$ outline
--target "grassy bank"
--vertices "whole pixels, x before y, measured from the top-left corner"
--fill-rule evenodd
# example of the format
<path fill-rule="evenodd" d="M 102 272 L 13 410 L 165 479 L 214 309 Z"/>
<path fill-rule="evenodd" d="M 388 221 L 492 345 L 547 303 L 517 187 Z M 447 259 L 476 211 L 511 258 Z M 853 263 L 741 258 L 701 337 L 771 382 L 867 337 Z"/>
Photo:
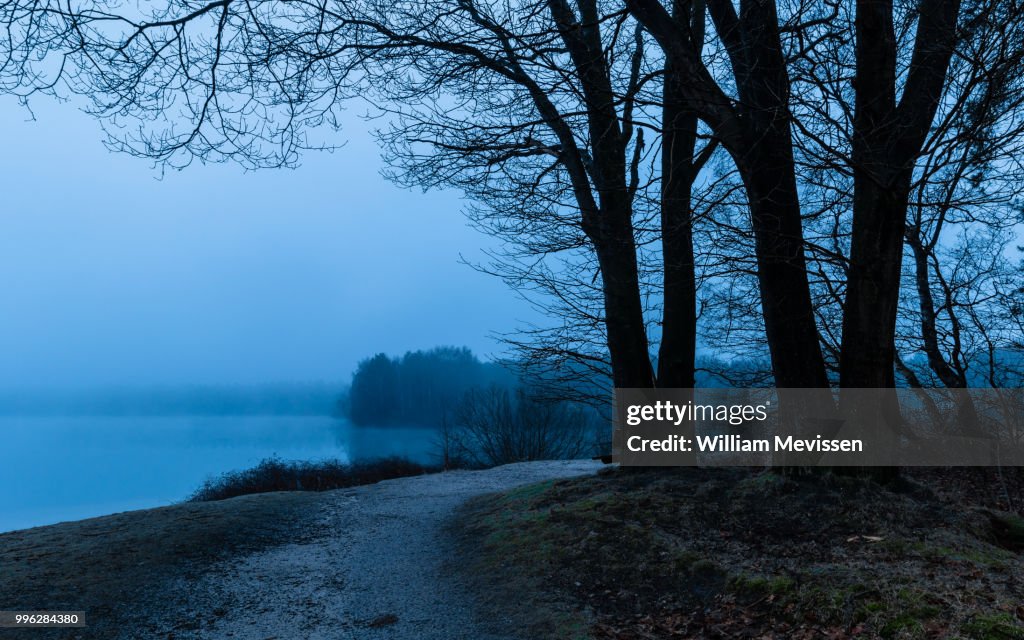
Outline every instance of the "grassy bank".
<path fill-rule="evenodd" d="M 979 640 L 1024 640 L 1024 531 L 1020 517 L 998 510 L 970 492 L 932 491 L 925 478 L 890 489 L 857 479 L 798 480 L 744 470 L 674 469 L 670 470 L 610 470 L 596 477 L 531 486 L 477 501 L 464 513 L 462 525 L 471 544 L 474 567 L 507 602 L 523 602 L 521 621 L 535 637 L 634 640 L 653 638 L 967 638 Z"/>

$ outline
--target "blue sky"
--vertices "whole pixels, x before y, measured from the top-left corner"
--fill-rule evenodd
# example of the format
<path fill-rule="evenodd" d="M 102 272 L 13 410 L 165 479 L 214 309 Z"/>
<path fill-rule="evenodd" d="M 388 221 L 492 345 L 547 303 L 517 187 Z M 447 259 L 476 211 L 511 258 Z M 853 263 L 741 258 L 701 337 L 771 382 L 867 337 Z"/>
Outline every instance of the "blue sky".
<path fill-rule="evenodd" d="M 0 221 L 0 387 L 76 387 L 346 380 L 357 360 L 378 351 L 395 353 L 442 344 L 467 345 L 483 355 L 501 350 L 488 334 L 512 329 L 532 312 L 499 281 L 458 263 L 460 253 L 472 259 L 493 241 L 466 226 L 458 194 L 401 190 L 380 177 L 381 159 L 366 126 L 354 116 L 341 137 L 348 145 L 333 153 L 308 154 L 298 169 L 246 173 L 234 165 L 195 166 L 163 176 L 147 161 L 107 152 L 97 123 L 71 105 L 40 99 L 34 102 L 35 122 L 11 97 L 0 99 L 5 145 L 0 165 L 4 196 Z"/>

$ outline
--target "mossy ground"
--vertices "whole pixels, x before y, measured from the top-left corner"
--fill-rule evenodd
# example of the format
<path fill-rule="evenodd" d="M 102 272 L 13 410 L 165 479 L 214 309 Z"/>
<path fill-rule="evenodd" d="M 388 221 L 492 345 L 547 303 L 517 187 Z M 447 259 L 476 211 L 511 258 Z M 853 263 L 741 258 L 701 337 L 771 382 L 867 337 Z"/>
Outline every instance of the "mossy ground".
<path fill-rule="evenodd" d="M 909 481 L 887 488 L 856 478 L 825 476 L 792 479 L 771 473 L 732 469 L 609 470 L 595 477 L 534 485 L 476 501 L 464 512 L 461 526 L 471 542 L 473 568 L 510 603 L 517 603 L 530 637 L 618 639 L 663 638 L 961 638 L 979 640 L 1024 640 L 1024 557 L 1014 545 L 1018 516 L 936 493 L 920 482 Z"/>

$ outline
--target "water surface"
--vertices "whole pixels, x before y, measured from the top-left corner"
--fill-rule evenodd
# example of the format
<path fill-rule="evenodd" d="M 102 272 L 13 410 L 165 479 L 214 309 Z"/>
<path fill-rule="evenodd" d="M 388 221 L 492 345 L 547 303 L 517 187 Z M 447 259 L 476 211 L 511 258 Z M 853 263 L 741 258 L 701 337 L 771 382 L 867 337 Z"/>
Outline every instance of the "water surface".
<path fill-rule="evenodd" d="M 0 532 L 130 510 L 172 504 L 188 497 L 204 480 L 228 471 L 250 467 L 272 455 L 288 460 L 338 459 L 345 461 L 400 455 L 422 462 L 432 462 L 436 436 L 430 429 L 354 427 L 344 420 L 315 416 L 36 417 L 0 416 Z"/>

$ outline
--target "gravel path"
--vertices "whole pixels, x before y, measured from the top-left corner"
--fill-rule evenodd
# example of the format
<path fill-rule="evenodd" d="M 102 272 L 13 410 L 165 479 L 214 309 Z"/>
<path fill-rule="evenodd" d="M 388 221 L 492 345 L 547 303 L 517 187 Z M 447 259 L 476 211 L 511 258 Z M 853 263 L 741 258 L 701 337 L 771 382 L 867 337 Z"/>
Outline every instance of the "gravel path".
<path fill-rule="evenodd" d="M 458 561 L 458 550 L 443 530 L 456 508 L 471 497 L 548 479 L 577 476 L 595 472 L 602 465 L 589 461 L 554 461 L 508 465 L 484 471 L 460 471 L 406 478 L 325 494 L 320 514 L 311 523 L 297 529 L 293 542 L 211 565 L 197 580 L 178 583 L 168 594 L 165 619 L 152 621 L 163 637 L 173 640 L 239 638 L 258 640 L 383 639 L 438 640 L 507 640 L 516 637 L 514 630 L 493 631 L 501 626 L 499 619 L 483 624 L 474 616 L 473 599 L 462 578 L 444 567 Z M 184 611 L 173 603 L 187 601 L 191 611 Z"/>

